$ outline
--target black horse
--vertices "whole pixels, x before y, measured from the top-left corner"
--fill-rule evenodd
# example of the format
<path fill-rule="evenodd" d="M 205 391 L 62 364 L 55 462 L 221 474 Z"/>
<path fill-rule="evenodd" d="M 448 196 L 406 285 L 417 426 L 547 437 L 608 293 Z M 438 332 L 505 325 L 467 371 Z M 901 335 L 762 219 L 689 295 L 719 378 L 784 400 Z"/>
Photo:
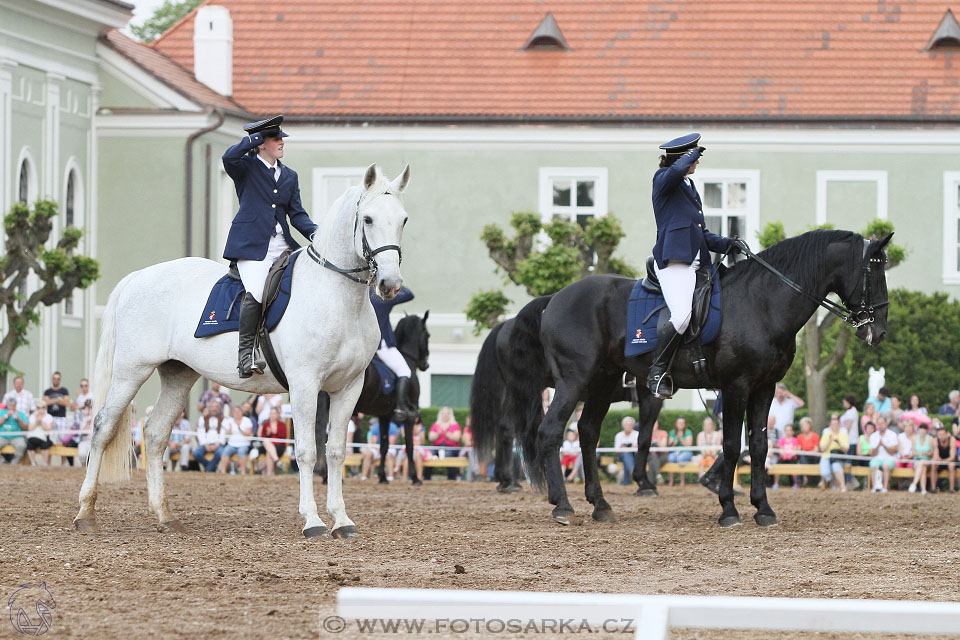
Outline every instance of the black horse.
<path fill-rule="evenodd" d="M 723 468 L 719 497 L 722 508 L 719 524 L 726 527 L 742 524 L 733 500 L 733 478 L 745 413 L 749 427 L 751 462 L 751 503 L 758 509 L 754 520 L 763 527 L 778 523 L 766 497 L 763 466 L 767 450 L 765 427 L 775 385 L 788 370 L 796 351 L 796 335 L 829 293 L 836 293 L 849 309 L 845 314 L 857 327 L 856 336 L 875 346 L 886 333 L 887 297 L 883 250 L 891 237 L 869 241 L 850 231 L 816 230 L 779 243 L 758 255 L 781 276 L 756 260 L 743 261 L 721 273 L 723 325 L 714 343 L 703 348 L 710 375 L 724 395 Z M 555 521 L 568 525 L 573 512 L 567 497 L 558 455 L 564 427 L 579 399 L 587 399 L 578 424 L 583 455 L 586 498 L 594 506 L 593 517 L 601 521 L 617 520 L 600 487 L 595 451 L 601 424 L 624 371 L 644 380 L 653 354 L 625 358 L 624 351 L 628 297 L 635 281 L 617 276 L 593 276 L 568 286 L 552 296 L 541 313 L 518 315 L 512 333 L 519 342 L 510 346 L 511 366 L 527 375 L 507 381 L 508 406 L 526 406 L 526 417 L 537 414 L 544 380 L 552 380 L 557 393 L 542 421 L 520 419 L 516 422 L 527 432 L 520 436 L 531 482 L 541 487 L 546 483 Z M 638 388 L 640 443 L 634 477 L 642 490 L 651 486 L 645 472 L 652 428 L 662 403 L 643 388 Z M 681 350 L 673 365 L 673 377 L 677 387 L 698 388 L 700 384 L 686 350 Z M 785 283 L 785 279 L 797 285 L 798 291 Z"/>
<path fill-rule="evenodd" d="M 429 333 L 426 326 L 429 315 L 427 310 L 422 319 L 415 315 L 408 315 L 399 320 L 395 329 L 397 347 L 409 366 L 412 373 L 408 389 L 411 406 L 419 406 L 420 385 L 416 372 L 428 370 L 429 346 Z M 389 443 L 389 427 L 397 400 L 395 391 L 389 394 L 383 393 L 383 381 L 377 367 L 372 363 L 366 368 L 364 383 L 355 411 L 377 416 L 380 424 L 380 463 L 378 469 L 380 483 L 388 483 L 385 465 Z M 326 460 L 322 453 L 325 449 L 329 406 L 329 398 L 325 392 L 320 392 L 315 430 L 319 460 Z M 404 423 L 404 434 L 410 481 L 415 485 L 423 484 L 416 475 L 414 459 L 413 429 L 417 416 L 409 415 Z M 325 476 L 325 469 L 321 469 L 321 474 Z"/>

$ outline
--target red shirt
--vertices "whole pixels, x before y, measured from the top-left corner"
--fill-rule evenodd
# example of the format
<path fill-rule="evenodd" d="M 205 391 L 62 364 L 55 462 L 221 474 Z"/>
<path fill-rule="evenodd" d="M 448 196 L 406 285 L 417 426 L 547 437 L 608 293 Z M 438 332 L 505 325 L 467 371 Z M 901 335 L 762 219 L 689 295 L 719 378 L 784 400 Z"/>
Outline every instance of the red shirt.
<path fill-rule="evenodd" d="M 802 451 L 817 451 L 819 448 L 819 436 L 816 432 L 812 431 L 806 435 L 802 432 L 796 436 Z"/>
<path fill-rule="evenodd" d="M 287 438 L 287 427 L 286 422 L 281 420 L 277 424 L 275 430 L 271 428 L 271 425 L 269 421 L 262 426 L 260 436 L 265 438 L 269 437 L 274 444 L 284 444 L 279 441 Z"/>

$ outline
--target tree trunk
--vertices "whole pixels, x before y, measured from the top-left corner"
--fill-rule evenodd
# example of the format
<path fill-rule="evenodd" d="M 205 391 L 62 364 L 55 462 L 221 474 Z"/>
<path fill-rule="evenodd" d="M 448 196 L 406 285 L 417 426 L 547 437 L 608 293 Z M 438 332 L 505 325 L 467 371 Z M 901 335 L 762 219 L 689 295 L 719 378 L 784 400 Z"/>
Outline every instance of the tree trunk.
<path fill-rule="evenodd" d="M 7 363 L 5 368 L 11 368 L 12 356 L 16 348 L 16 340 L 12 331 L 5 336 L 3 341 L 0 345 L 0 363 Z M 7 392 L 7 383 L 8 373 L 6 370 L 0 377 L 0 399 Z"/>
<path fill-rule="evenodd" d="M 826 385 L 828 374 L 837 363 L 843 359 L 846 354 L 851 333 L 847 328 L 842 328 L 832 351 L 826 358 L 822 358 L 822 343 L 825 332 L 838 318 L 832 314 L 827 313 L 821 322 L 816 312 L 805 325 L 802 336 L 802 346 L 803 350 L 808 414 L 813 421 L 815 431 L 820 431 L 828 425 L 827 416 L 827 398 Z"/>

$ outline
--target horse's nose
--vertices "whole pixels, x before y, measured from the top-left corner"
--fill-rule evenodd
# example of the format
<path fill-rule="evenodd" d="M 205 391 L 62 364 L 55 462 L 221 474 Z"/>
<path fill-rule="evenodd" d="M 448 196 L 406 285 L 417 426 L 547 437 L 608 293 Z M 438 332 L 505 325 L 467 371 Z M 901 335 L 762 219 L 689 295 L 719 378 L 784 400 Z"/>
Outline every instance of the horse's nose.
<path fill-rule="evenodd" d="M 382 298 L 388 300 L 394 298 L 399 293 L 402 283 L 398 280 L 384 278 L 379 284 L 379 293 Z"/>

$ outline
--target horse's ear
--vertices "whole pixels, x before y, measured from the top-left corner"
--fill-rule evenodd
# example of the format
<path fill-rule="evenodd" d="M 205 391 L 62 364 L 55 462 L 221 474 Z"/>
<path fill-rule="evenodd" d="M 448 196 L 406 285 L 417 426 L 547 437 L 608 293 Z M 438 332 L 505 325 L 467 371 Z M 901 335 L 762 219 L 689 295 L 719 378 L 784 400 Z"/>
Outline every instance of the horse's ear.
<path fill-rule="evenodd" d="M 394 181 L 393 185 L 397 193 L 403 193 L 409 181 L 410 177 L 410 167 L 408 163 L 399 177 Z"/>
<path fill-rule="evenodd" d="M 895 234 L 892 232 L 880 240 L 877 246 L 877 251 L 881 251 L 885 248 L 892 238 L 892 236 Z"/>
<path fill-rule="evenodd" d="M 426 310 L 423 316 L 422 321 L 425 324 L 429 316 L 429 310 Z"/>
<path fill-rule="evenodd" d="M 369 190 L 377 180 L 377 168 L 375 163 L 369 166 L 365 171 L 363 184 L 365 189 Z"/>

